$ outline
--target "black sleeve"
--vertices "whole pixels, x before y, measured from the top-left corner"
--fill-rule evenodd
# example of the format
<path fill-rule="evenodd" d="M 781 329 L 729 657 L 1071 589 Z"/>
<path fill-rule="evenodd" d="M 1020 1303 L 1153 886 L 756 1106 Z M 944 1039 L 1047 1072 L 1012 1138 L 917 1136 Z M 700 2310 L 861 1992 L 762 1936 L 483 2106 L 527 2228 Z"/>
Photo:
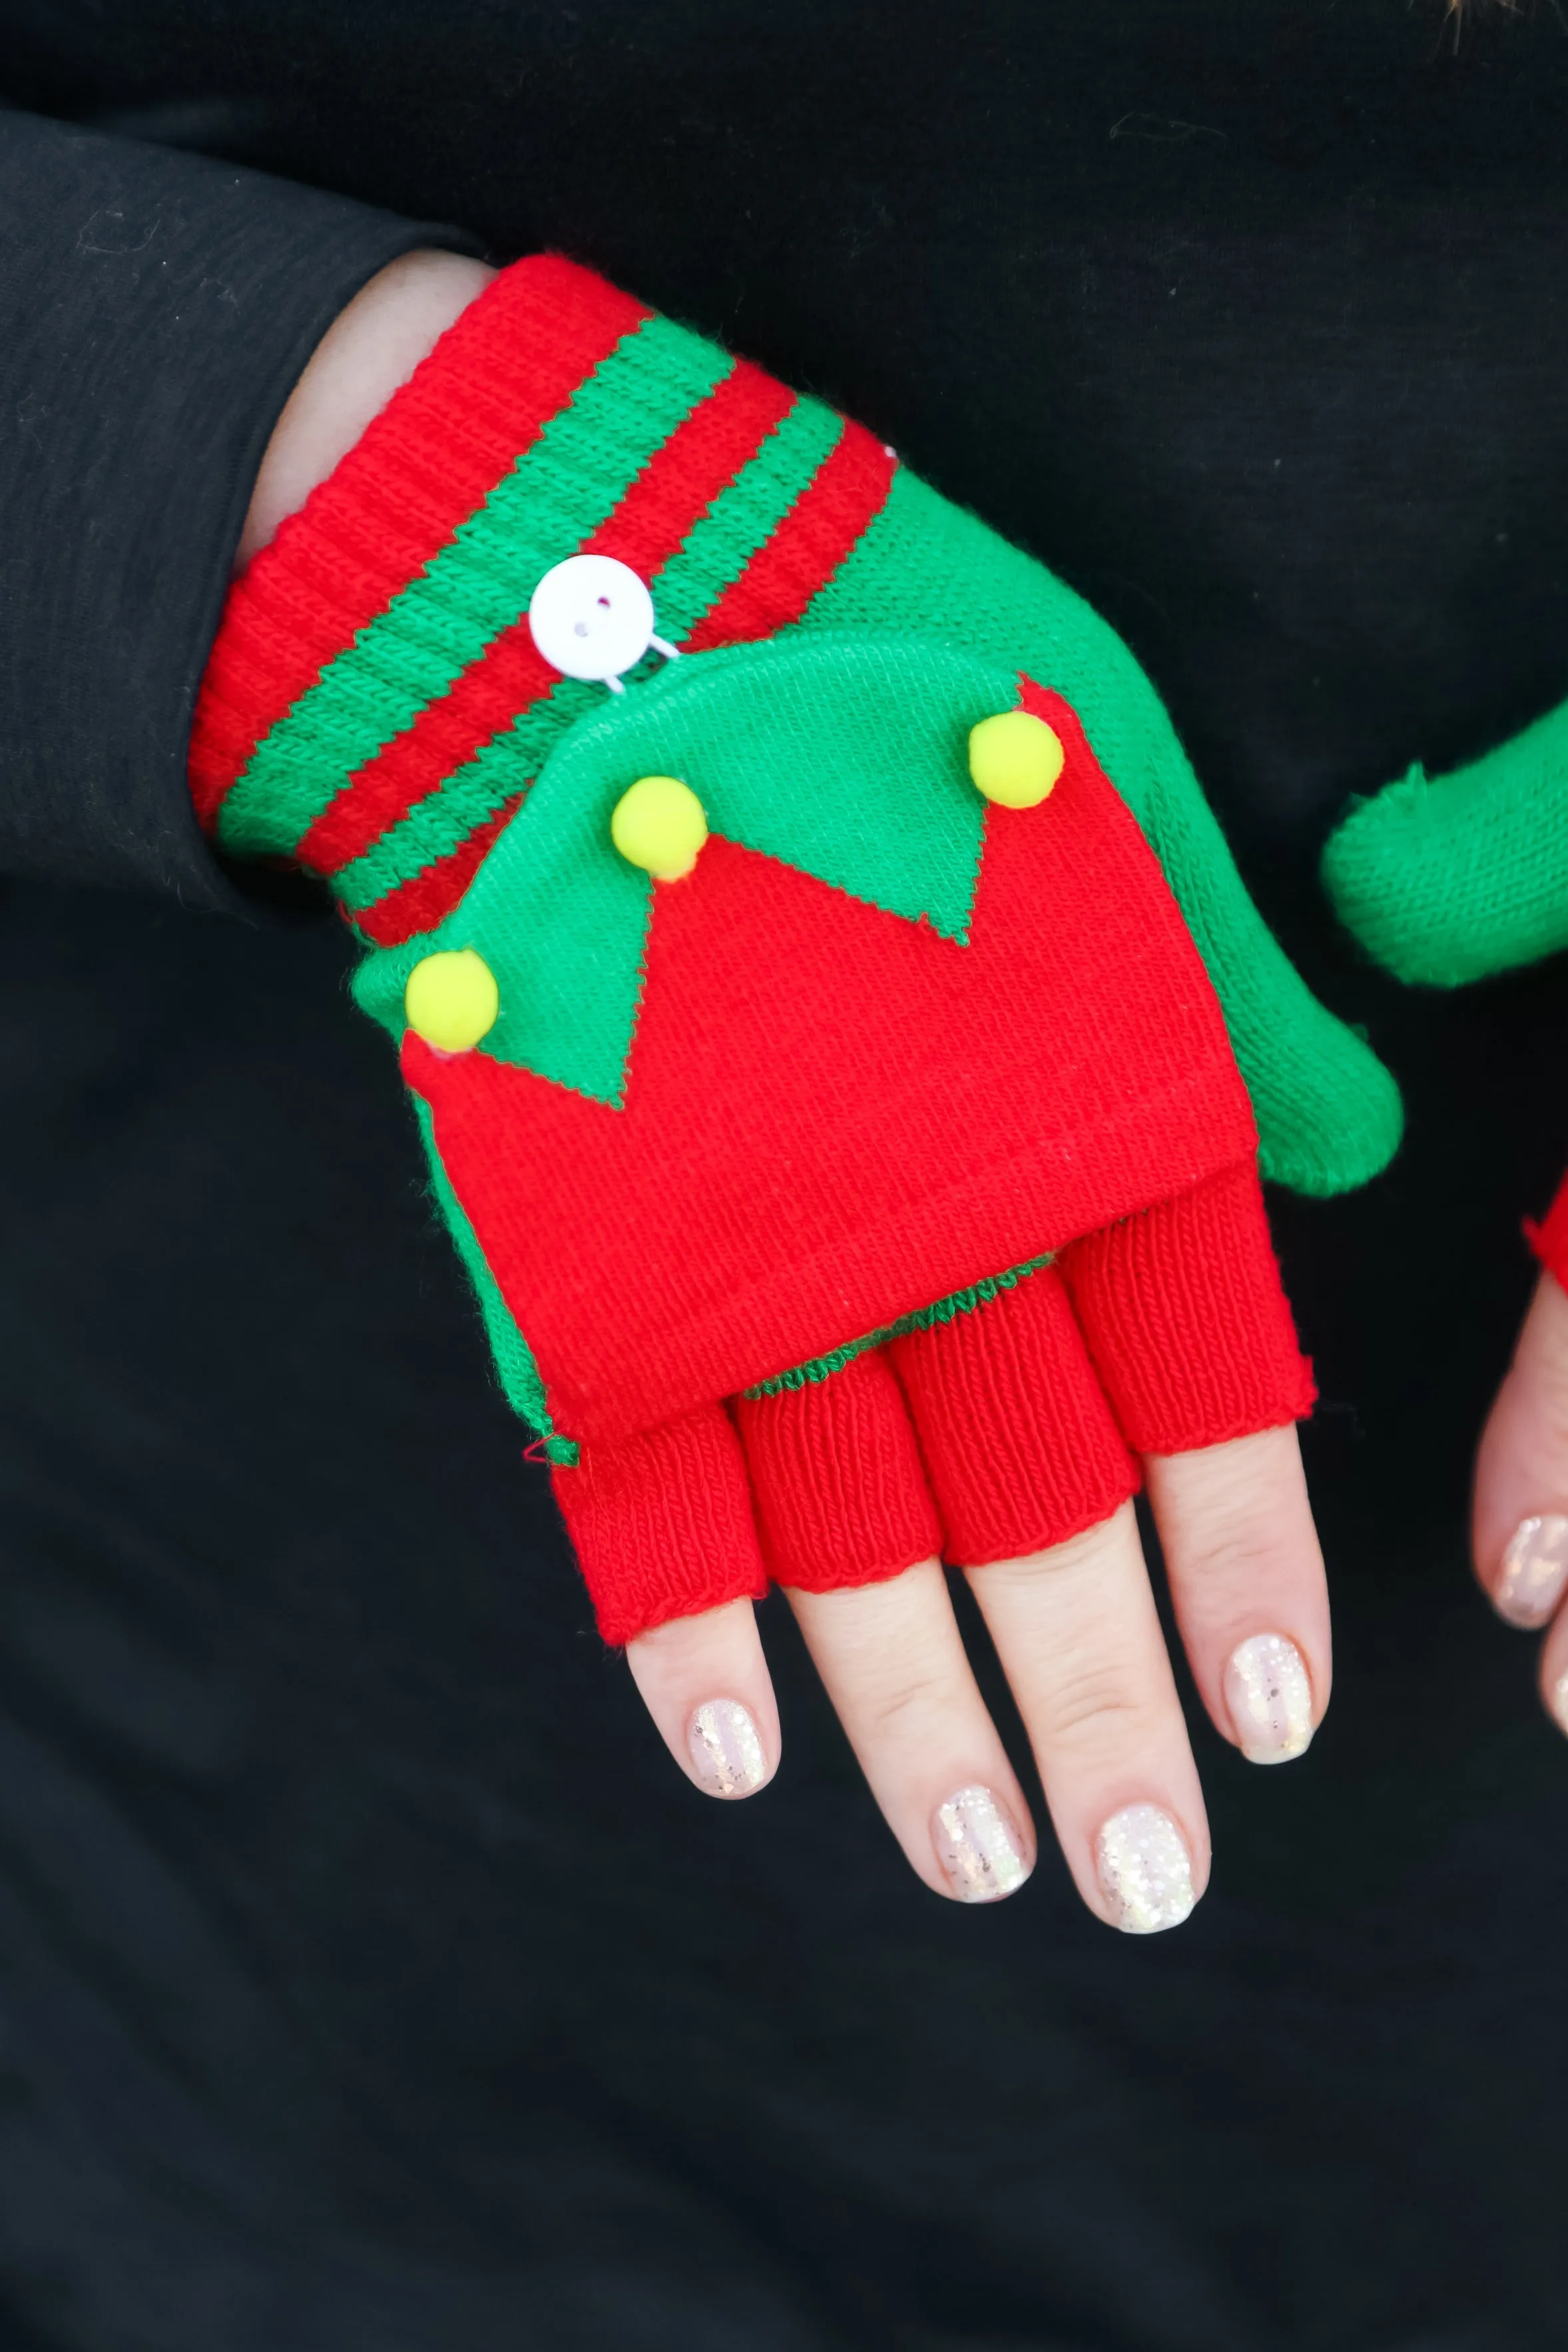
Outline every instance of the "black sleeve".
<path fill-rule="evenodd" d="M 183 778 L 189 721 L 260 458 L 287 394 L 331 320 L 374 273 L 402 252 L 433 243 L 473 251 L 465 236 L 206 159 L 0 110 L 0 873 L 162 889 L 206 907 L 242 903 L 194 825 Z"/>

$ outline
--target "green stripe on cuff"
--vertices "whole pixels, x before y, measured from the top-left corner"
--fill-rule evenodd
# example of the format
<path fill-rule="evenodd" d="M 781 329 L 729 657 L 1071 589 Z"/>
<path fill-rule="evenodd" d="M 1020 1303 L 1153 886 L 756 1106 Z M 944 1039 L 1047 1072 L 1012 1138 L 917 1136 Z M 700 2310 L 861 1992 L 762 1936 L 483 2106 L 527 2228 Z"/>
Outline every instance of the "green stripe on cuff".
<path fill-rule="evenodd" d="M 317 682 L 270 730 L 223 804 L 219 843 L 235 856 L 289 851 L 346 782 L 444 692 L 523 611 L 542 572 L 572 552 L 612 511 L 650 457 L 735 364 L 729 357 L 686 330 L 655 317 L 619 344 L 428 566 L 325 669 Z"/>
<path fill-rule="evenodd" d="M 770 537 L 812 481 L 843 434 L 842 417 L 811 399 L 800 398 L 763 443 L 755 457 L 700 520 L 655 583 L 660 632 L 674 642 L 683 642 Z"/>
<path fill-rule="evenodd" d="M 720 495 L 652 583 L 659 633 L 679 644 L 739 574 L 811 482 L 842 434 L 841 418 L 814 401 L 801 400 L 780 420 L 745 469 Z M 333 890 L 350 911 L 369 906 L 452 852 L 507 799 L 532 781 L 562 733 L 606 694 L 603 685 L 564 680 L 548 697 L 521 712 L 511 729 L 493 739 L 357 859 L 334 875 Z"/>
<path fill-rule="evenodd" d="M 332 876 L 333 893 L 350 913 L 369 906 L 453 852 L 507 800 L 531 783 L 553 740 L 603 698 L 607 689 L 600 683 L 562 678 L 548 697 L 530 706 L 511 729 L 493 738 L 387 831 L 370 849 Z"/>

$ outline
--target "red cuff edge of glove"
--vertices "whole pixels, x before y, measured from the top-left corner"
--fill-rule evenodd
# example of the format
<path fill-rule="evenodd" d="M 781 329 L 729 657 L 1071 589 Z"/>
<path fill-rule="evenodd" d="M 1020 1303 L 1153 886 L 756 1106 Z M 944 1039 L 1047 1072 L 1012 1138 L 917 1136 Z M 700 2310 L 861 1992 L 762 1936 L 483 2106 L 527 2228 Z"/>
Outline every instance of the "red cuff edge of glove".
<path fill-rule="evenodd" d="M 1529 1219 L 1524 1221 L 1523 1231 L 1531 1250 L 1543 1269 L 1552 1274 L 1564 1289 L 1568 1291 L 1568 1175 L 1559 1187 L 1544 1219 L 1538 1223 Z"/>

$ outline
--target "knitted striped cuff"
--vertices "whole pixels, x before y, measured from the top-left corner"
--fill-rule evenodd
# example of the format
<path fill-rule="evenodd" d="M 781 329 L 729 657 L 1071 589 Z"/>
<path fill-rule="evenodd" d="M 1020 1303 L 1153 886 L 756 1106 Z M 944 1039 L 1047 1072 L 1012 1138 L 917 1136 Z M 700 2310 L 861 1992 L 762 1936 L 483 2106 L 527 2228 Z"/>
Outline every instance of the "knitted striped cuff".
<path fill-rule="evenodd" d="M 1564 1177 L 1546 1215 L 1539 1224 L 1531 1220 L 1526 1221 L 1524 1231 L 1538 1262 L 1568 1290 L 1568 1177 Z"/>
<path fill-rule="evenodd" d="M 894 460 L 869 434 L 555 256 L 517 263 L 469 306 L 350 453 L 234 586 L 198 700 L 189 767 L 201 822 L 230 854 L 285 856 L 331 879 L 344 914 L 369 942 L 390 947 L 426 930 L 449 913 L 557 740 L 605 690 L 562 677 L 536 650 L 526 612 L 542 573 L 579 551 L 609 554 L 634 569 L 652 587 L 660 635 L 685 651 L 770 635 L 798 617 L 886 500 Z"/>

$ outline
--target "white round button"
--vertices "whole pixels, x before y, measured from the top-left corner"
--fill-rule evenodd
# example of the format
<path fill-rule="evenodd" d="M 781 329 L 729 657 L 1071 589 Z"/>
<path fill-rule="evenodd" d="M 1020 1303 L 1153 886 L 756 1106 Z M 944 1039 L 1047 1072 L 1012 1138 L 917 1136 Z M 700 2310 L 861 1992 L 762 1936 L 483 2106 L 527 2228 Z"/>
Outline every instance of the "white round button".
<path fill-rule="evenodd" d="M 618 677 L 643 659 L 654 637 L 654 608 L 647 586 L 629 566 L 606 556 L 589 554 L 571 557 L 550 569 L 537 584 L 528 610 L 530 631 L 538 652 L 556 669 L 573 679 L 605 681 Z"/>

